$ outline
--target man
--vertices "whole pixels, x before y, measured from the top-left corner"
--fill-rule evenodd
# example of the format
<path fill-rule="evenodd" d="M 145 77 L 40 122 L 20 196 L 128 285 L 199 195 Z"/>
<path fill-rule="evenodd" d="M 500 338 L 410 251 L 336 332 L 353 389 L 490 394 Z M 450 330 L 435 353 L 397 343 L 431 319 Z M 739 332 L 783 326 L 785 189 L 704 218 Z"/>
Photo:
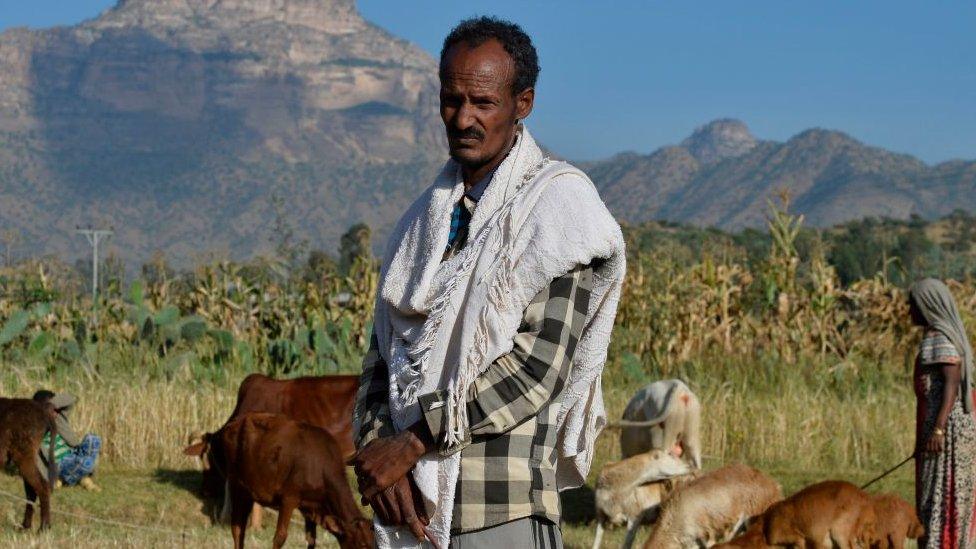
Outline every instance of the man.
<path fill-rule="evenodd" d="M 568 164 L 547 160 L 522 123 L 533 108 L 539 59 L 529 37 L 516 25 L 489 17 L 462 21 L 445 40 L 440 59 L 440 106 L 451 158 L 430 188 L 408 209 L 392 234 L 382 268 L 370 348 L 366 358 L 355 412 L 358 451 L 353 460 L 364 500 L 374 508 L 379 546 L 410 546 L 425 538 L 438 547 L 524 547 L 531 538 L 538 547 L 561 547 L 558 489 L 581 485 L 589 468 L 594 440 L 605 421 L 599 381 L 624 271 L 623 240 L 619 229 L 586 176 Z"/>
<path fill-rule="evenodd" d="M 91 477 L 94 473 L 101 445 L 101 439 L 96 435 L 90 433 L 81 437 L 74 431 L 68 420 L 68 415 L 77 401 L 76 397 L 67 393 L 56 393 L 42 388 L 33 395 L 32 399 L 41 403 L 50 402 L 55 410 L 56 435 L 54 456 L 58 466 L 58 474 L 57 485 L 79 485 L 88 490 L 102 491 Z M 45 452 L 49 444 L 50 433 L 46 433 L 42 442 L 40 454 L 35 457 L 39 469 L 46 479 L 48 469 L 46 461 L 48 457 Z"/>

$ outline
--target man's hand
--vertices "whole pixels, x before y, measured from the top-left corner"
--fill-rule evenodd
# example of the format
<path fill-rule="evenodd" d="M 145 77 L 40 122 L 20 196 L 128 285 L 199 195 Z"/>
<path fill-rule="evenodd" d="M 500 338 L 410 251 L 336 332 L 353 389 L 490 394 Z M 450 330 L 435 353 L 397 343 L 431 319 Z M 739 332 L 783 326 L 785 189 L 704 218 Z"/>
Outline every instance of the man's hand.
<path fill-rule="evenodd" d="M 414 483 L 412 476 L 407 475 L 388 488 L 377 494 L 370 504 L 383 523 L 392 526 L 407 526 L 419 542 L 427 539 L 423 528 L 429 524 L 429 518 L 419 490 Z"/>
<path fill-rule="evenodd" d="M 366 503 L 404 477 L 433 445 L 429 435 L 425 436 L 425 427 L 418 423 L 409 429 L 395 435 L 374 440 L 353 456 L 350 463 L 354 466 L 363 503 Z"/>

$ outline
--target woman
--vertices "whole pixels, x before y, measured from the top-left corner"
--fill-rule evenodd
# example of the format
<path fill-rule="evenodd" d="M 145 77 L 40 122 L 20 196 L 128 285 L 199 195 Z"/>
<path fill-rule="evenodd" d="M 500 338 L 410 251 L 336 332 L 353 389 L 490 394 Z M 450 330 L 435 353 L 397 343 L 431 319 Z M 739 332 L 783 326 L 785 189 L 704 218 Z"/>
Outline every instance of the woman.
<path fill-rule="evenodd" d="M 916 444 L 916 508 L 927 533 L 918 546 L 930 549 L 970 549 L 976 547 L 974 511 L 974 492 L 976 485 L 973 468 L 976 457 L 976 422 L 973 415 L 973 397 L 972 384 L 973 364 L 972 351 L 955 302 L 947 286 L 936 279 L 924 279 L 911 286 L 909 304 L 913 322 L 925 330 L 915 365 L 914 386 L 917 399 Z"/>
<path fill-rule="evenodd" d="M 94 471 L 101 444 L 100 438 L 92 433 L 80 438 L 71 427 L 68 421 L 68 414 L 78 399 L 67 393 L 56 393 L 46 390 L 39 390 L 33 396 L 33 400 L 40 402 L 50 402 L 54 407 L 56 412 L 55 421 L 57 429 L 54 454 L 58 467 L 58 483 L 70 486 L 78 484 L 89 490 L 101 491 L 91 478 Z M 38 466 L 43 476 L 47 474 L 47 456 L 44 452 L 48 448 L 50 432 L 45 436 L 41 446 L 42 452 L 37 456 Z"/>

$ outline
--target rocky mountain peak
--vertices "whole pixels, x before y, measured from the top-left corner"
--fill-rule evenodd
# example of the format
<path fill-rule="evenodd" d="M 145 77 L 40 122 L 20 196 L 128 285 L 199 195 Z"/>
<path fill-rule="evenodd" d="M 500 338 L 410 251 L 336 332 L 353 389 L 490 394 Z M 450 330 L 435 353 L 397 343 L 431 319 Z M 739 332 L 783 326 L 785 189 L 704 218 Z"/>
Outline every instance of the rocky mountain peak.
<path fill-rule="evenodd" d="M 346 34 L 361 29 L 365 23 L 356 9 L 354 0 L 120 0 L 117 5 L 100 19 L 106 23 L 150 23 L 171 26 L 183 24 L 204 25 L 219 27 L 239 27 L 246 24 L 277 23 L 306 27 L 332 34 Z"/>
<path fill-rule="evenodd" d="M 733 119 L 719 119 L 699 127 L 686 139 L 680 145 L 687 149 L 700 163 L 709 164 L 730 158 L 738 157 L 747 153 L 756 146 L 757 141 L 743 122 Z"/>

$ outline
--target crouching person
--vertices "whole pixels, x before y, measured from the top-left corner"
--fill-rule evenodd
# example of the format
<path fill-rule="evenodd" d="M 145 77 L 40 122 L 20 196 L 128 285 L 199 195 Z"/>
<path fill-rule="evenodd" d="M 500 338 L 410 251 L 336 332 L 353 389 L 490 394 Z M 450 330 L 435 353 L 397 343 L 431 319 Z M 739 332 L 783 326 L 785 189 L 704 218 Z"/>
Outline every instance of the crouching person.
<path fill-rule="evenodd" d="M 89 433 L 81 437 L 72 428 L 68 419 L 68 414 L 77 401 L 76 397 L 67 393 L 57 393 L 47 390 L 39 390 L 33 395 L 33 400 L 43 403 L 50 402 L 56 411 L 55 420 L 57 429 L 54 454 L 59 473 L 56 485 L 79 485 L 86 489 L 96 491 L 102 490 L 91 477 L 94 473 L 101 446 L 101 440 L 97 435 Z M 47 457 L 41 452 L 36 458 L 39 470 L 45 475 L 47 470 Z M 44 437 L 41 448 L 48 448 L 51 435 L 49 431 Z"/>

